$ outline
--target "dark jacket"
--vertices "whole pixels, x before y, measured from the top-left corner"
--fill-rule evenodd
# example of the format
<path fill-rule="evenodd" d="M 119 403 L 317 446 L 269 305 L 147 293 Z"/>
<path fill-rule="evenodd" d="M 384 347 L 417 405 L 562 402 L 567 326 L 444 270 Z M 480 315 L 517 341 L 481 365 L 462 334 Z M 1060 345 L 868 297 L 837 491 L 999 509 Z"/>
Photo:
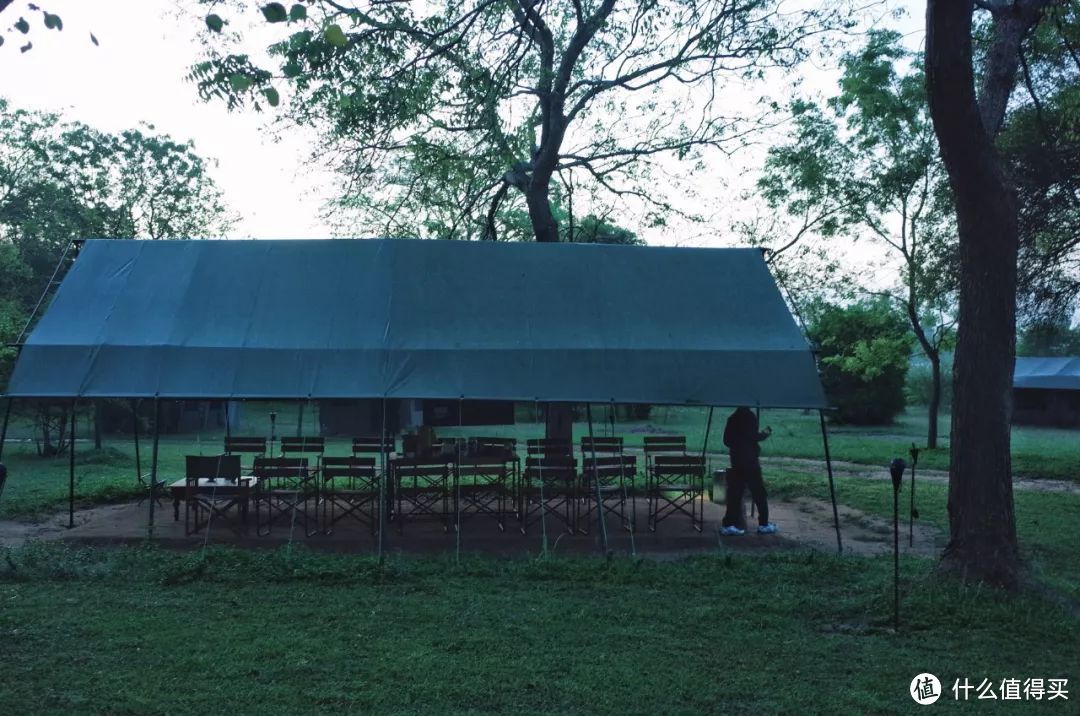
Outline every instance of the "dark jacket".
<path fill-rule="evenodd" d="M 769 433 L 760 432 L 756 415 L 748 407 L 739 407 L 727 420 L 723 438 L 724 443 L 729 449 L 732 464 L 756 463 L 760 452 L 759 442 L 767 438 Z"/>

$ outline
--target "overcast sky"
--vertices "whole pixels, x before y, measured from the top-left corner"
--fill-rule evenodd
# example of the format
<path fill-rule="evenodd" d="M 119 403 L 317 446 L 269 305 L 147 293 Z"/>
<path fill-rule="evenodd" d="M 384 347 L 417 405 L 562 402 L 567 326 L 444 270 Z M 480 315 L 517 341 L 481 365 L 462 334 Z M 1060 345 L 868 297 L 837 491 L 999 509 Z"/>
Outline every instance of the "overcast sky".
<path fill-rule="evenodd" d="M 35 48 L 21 54 L 12 34 L 0 49 L 0 94 L 19 108 L 61 111 L 68 119 L 78 120 L 104 130 L 115 131 L 146 122 L 180 140 L 193 140 L 199 154 L 218 163 L 213 173 L 230 207 L 240 215 L 233 238 L 302 238 L 330 236 L 330 229 L 318 218 L 322 200 L 334 194 L 333 178 L 303 164 L 310 138 L 296 132 L 276 144 L 264 136 L 265 115 L 226 112 L 223 104 L 200 102 L 193 85 L 183 80 L 188 68 L 200 53 L 194 38 L 201 25 L 197 19 L 178 19 L 175 3 L 167 0 L 37 0 L 63 18 L 63 32 L 47 31 L 41 24 L 41 14 L 25 12 L 25 0 L 19 0 L 1 16 L 6 27 L 24 13 L 34 26 L 29 36 Z M 701 194 L 716 194 L 728 182 L 724 195 L 735 198 L 730 182 L 739 183 L 735 169 L 739 164 L 755 166 L 757 160 L 750 155 L 695 175 Z M 720 245 L 730 222 L 718 218 L 715 227 L 697 227 L 693 236 L 647 235 L 650 242 Z M 913 45 L 920 42 L 922 2 L 905 0 L 913 14 L 902 23 Z M 827 89 L 836 75 L 809 66 L 804 73 L 803 87 Z M 91 32 L 99 39 L 99 47 L 89 42 Z"/>

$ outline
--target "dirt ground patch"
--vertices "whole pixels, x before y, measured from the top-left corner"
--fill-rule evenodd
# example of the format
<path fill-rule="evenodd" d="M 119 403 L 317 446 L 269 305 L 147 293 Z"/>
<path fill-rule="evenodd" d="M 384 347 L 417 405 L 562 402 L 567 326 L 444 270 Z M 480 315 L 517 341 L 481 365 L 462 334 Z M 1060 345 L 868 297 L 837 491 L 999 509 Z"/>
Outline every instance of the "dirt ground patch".
<path fill-rule="evenodd" d="M 770 519 L 780 525 L 779 535 L 757 535 L 753 526 L 741 537 L 721 537 L 718 533 L 724 506 L 706 502 L 704 528 L 700 533 L 689 528 L 689 520 L 680 516 L 661 523 L 654 533 L 645 528 L 644 504 L 639 505 L 636 531 L 632 534 L 610 517 L 607 525 L 609 550 L 616 555 L 634 554 L 662 559 L 719 551 L 747 552 L 801 550 L 836 551 L 837 541 L 830 503 L 808 498 L 770 501 Z M 503 531 L 493 519 L 474 518 L 462 522 L 460 535 L 433 520 L 412 523 L 400 532 L 394 526 L 387 530 L 384 546 L 389 554 L 436 554 L 456 551 L 515 556 L 540 553 L 544 546 L 540 527 L 534 527 L 523 535 L 514 520 L 508 520 Z M 148 506 L 128 502 L 76 510 L 74 527 L 68 528 L 67 512 L 39 521 L 0 521 L 0 546 L 14 547 L 33 540 L 56 540 L 79 544 L 118 544 L 143 542 L 148 536 Z M 187 536 L 182 517 L 174 522 L 172 505 L 166 502 L 156 510 L 153 538 L 167 548 L 189 549 L 208 544 L 263 548 L 279 546 L 294 541 L 315 549 L 374 554 L 378 544 L 366 526 L 358 524 L 338 527 L 333 535 L 304 536 L 303 529 L 277 529 L 268 536 L 256 536 L 250 524 L 245 532 L 240 524 L 211 524 L 210 528 Z M 873 556 L 892 550 L 891 524 L 847 506 L 839 506 L 844 553 Z M 548 550 L 554 553 L 594 554 L 602 550 L 602 539 L 594 524 L 588 534 L 565 534 L 552 524 L 548 536 Z M 913 548 L 908 546 L 906 526 L 902 526 L 902 551 L 929 556 L 941 549 L 936 529 L 917 526 Z"/>

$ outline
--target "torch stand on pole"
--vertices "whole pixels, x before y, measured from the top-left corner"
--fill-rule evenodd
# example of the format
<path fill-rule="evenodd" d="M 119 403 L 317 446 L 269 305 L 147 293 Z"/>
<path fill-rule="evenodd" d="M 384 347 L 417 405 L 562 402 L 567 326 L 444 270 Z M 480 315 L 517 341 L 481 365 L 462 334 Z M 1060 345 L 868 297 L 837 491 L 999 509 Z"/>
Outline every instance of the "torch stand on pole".
<path fill-rule="evenodd" d="M 900 458 L 895 458 L 890 463 L 889 468 L 892 480 L 894 499 L 894 572 L 894 630 L 898 632 L 899 624 L 899 504 L 899 495 L 906 466 L 905 462 Z"/>

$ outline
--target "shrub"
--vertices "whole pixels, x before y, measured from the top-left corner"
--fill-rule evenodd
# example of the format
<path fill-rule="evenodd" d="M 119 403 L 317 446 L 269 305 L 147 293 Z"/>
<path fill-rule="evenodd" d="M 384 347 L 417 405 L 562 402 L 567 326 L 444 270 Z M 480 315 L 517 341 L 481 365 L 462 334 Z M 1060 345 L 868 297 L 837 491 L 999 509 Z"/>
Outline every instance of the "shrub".
<path fill-rule="evenodd" d="M 862 425 L 888 424 L 905 408 L 905 382 L 911 346 L 911 339 L 906 319 L 884 299 L 854 303 L 847 306 L 819 303 L 812 306 L 809 314 L 808 337 L 818 346 L 821 377 L 830 404 L 837 409 L 833 418 L 840 422 Z"/>

